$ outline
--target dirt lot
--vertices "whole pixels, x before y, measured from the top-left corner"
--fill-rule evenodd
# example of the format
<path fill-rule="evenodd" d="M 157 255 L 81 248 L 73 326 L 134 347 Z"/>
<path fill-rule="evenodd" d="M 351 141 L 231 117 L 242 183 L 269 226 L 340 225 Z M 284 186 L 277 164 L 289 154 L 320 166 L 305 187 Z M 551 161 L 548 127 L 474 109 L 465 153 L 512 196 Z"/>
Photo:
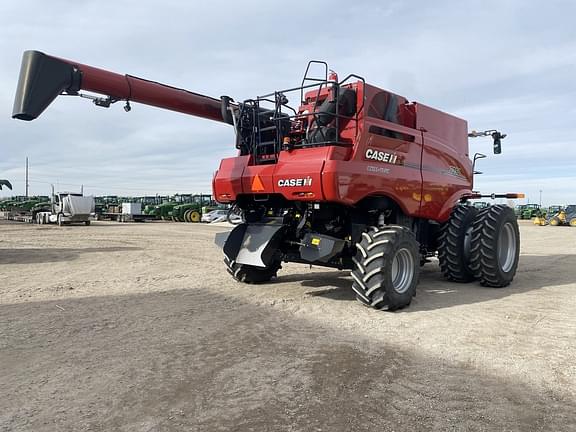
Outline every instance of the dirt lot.
<path fill-rule="evenodd" d="M 424 267 L 417 297 L 410 308 L 396 313 L 375 312 L 355 302 L 347 273 L 285 264 L 278 280 L 270 285 L 250 286 L 234 283 L 224 269 L 219 251 L 212 243 L 213 235 L 224 228 L 204 225 L 160 223 L 140 224 L 95 223 L 91 226 L 56 227 L 0 222 L 0 430 L 5 431 L 337 431 L 492 430 L 497 431 L 576 430 L 576 229 L 521 225 L 522 253 L 519 272 L 513 285 L 505 289 L 487 289 L 475 284 L 462 285 L 443 282 L 435 262 Z"/>

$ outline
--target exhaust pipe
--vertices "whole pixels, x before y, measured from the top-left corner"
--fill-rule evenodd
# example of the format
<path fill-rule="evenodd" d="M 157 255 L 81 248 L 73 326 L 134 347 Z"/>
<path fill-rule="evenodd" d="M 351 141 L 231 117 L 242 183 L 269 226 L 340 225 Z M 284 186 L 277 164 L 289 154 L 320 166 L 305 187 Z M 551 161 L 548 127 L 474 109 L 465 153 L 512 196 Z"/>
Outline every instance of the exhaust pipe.
<path fill-rule="evenodd" d="M 24 51 L 19 79 L 13 109 L 12 118 L 29 121 L 36 119 L 54 100 L 58 96 L 64 92 L 74 94 L 80 90 L 82 74 L 76 67 L 57 58 L 51 57 L 39 51 Z"/>

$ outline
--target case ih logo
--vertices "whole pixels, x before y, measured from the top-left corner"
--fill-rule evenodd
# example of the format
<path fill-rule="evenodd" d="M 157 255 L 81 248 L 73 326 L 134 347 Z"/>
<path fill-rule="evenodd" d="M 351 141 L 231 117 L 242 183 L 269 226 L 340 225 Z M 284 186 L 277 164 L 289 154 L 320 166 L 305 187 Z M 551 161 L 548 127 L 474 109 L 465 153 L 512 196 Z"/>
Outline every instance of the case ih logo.
<path fill-rule="evenodd" d="M 312 179 L 311 177 L 307 177 L 305 178 L 297 178 L 283 179 L 279 179 L 277 183 L 279 187 L 292 187 L 311 186 L 312 184 Z"/>
<path fill-rule="evenodd" d="M 365 156 L 367 159 L 387 163 L 396 164 L 398 157 L 395 153 L 389 153 L 369 148 L 366 151 Z"/>

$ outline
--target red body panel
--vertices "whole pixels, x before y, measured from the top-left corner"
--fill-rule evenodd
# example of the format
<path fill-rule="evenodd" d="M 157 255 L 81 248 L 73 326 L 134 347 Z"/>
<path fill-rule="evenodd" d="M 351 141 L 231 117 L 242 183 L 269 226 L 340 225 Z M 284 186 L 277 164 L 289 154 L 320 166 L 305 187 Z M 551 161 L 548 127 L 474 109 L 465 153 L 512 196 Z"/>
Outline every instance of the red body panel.
<path fill-rule="evenodd" d="M 358 96 L 357 104 L 365 108 L 358 114 L 358 129 L 352 120 L 343 127 L 342 136 L 355 143 L 349 147 L 330 146 L 280 151 L 278 163 L 269 165 L 250 165 L 250 159 L 242 158 L 245 167 L 242 176 L 242 188 L 236 188 L 232 194 L 231 182 L 238 170 L 232 176 L 228 170 L 229 164 L 223 161 L 214 179 L 214 195 L 220 202 L 232 202 L 241 194 L 282 194 L 287 200 L 312 201 L 325 201 L 354 206 L 368 196 L 384 196 L 393 199 L 407 215 L 440 221 L 446 221 L 454 204 L 462 197 L 471 193 L 472 181 L 472 164 L 468 157 L 467 125 L 465 121 L 421 104 L 410 104 L 404 98 L 368 85 L 363 93 L 359 84 L 356 88 Z M 311 184 L 305 183 L 299 186 L 278 186 L 278 180 L 311 178 Z M 265 187 L 254 191 L 252 185 L 257 174 Z M 365 94 L 366 98 L 363 105 L 362 98 Z"/>
<path fill-rule="evenodd" d="M 237 156 L 239 157 L 227 158 L 221 160 L 219 169 L 217 173 L 226 173 L 226 175 L 215 175 L 213 182 L 213 194 L 216 200 L 220 202 L 231 202 L 236 200 L 237 195 L 244 192 L 242 176 L 245 168 L 248 164 L 249 156 Z"/>
<path fill-rule="evenodd" d="M 424 149 L 422 165 L 423 189 L 423 198 L 420 216 L 429 219 L 447 220 L 456 201 L 466 193 L 471 193 L 472 185 L 472 163 L 468 157 L 467 125 L 465 121 L 421 104 L 416 104 L 417 127 L 424 130 Z"/>

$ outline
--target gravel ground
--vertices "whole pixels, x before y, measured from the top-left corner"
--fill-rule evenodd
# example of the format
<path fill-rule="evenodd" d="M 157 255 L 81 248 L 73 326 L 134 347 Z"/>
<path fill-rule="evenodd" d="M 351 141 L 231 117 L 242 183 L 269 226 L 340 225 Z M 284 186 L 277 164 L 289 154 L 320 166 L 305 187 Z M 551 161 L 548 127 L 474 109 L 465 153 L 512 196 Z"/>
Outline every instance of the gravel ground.
<path fill-rule="evenodd" d="M 98 222 L 90 226 L 38 226 L 0 221 L 0 430 L 5 431 L 424 431 L 566 431 L 576 428 L 576 229 L 565 227 L 540 227 L 521 223 L 522 251 L 519 271 L 513 285 L 504 289 L 483 288 L 477 284 L 454 284 L 442 280 L 436 261 L 424 267 L 416 299 L 408 309 L 396 313 L 376 312 L 357 304 L 349 287 L 352 281 L 346 272 L 286 264 L 273 284 L 253 286 L 235 283 L 224 270 L 220 252 L 213 244 L 213 236 L 225 227 L 166 223 L 126 224 Z"/>

